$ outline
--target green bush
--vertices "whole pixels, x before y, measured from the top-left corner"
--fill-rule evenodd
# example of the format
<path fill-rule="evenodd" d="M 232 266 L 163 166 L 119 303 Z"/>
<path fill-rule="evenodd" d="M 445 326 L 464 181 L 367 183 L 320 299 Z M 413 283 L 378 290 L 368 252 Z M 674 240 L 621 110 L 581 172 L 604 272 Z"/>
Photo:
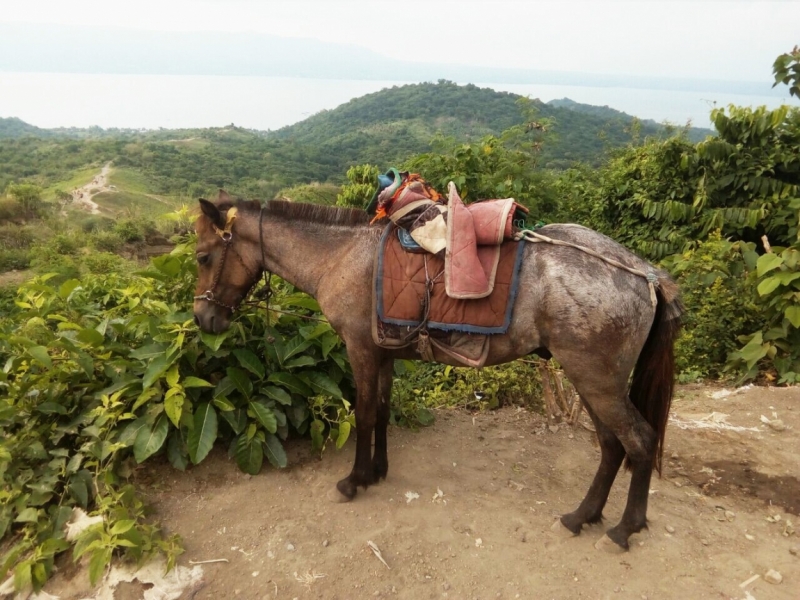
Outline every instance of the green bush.
<path fill-rule="evenodd" d="M 83 232 L 88 233 L 94 233 L 102 231 L 106 231 L 110 229 L 114 226 L 114 222 L 109 218 L 97 215 L 91 215 L 81 221 L 80 226 Z"/>
<path fill-rule="evenodd" d="M 144 219 L 125 218 L 117 221 L 112 230 L 122 238 L 124 242 L 129 243 L 144 241 L 147 236 L 157 231 L 155 224 L 151 221 Z"/>
<path fill-rule="evenodd" d="M 672 256 L 663 263 L 677 279 L 686 309 L 683 319 L 683 329 L 676 345 L 676 363 L 681 380 L 686 381 L 722 375 L 728 355 L 740 346 L 738 337 L 752 330 L 761 321 L 754 288 L 748 281 L 748 269 L 745 257 L 752 263 L 756 259 L 752 244 L 722 239 L 719 231 L 710 233 L 708 240 L 701 242 L 694 248 L 680 255 Z"/>
<path fill-rule="evenodd" d="M 83 257 L 82 262 L 85 269 L 88 273 L 99 275 L 104 274 L 110 274 L 116 272 L 122 272 L 126 270 L 125 266 L 126 262 L 123 258 L 115 254 L 108 252 L 92 252 Z"/>
<path fill-rule="evenodd" d="M 13 539 L 0 559 L 0 580 L 12 568 L 16 582 L 31 582 L 38 590 L 52 569 L 54 555 L 71 546 L 63 540 L 62 525 L 75 506 L 104 516 L 103 523 L 89 529 L 75 543 L 74 557 L 89 554 L 90 578 L 96 582 L 114 551 L 136 558 L 160 550 L 173 561 L 179 550 L 176 539 L 164 537 L 143 515 L 142 503 L 123 482 L 132 462 L 140 463 L 155 455 L 163 455 L 178 470 L 202 462 L 217 441 L 230 450 L 241 470 L 256 474 L 265 460 L 277 468 L 287 464 L 283 441 L 293 434 L 310 435 L 314 448 L 322 449 L 329 440 L 342 447 L 355 423 L 349 406 L 355 390 L 343 345 L 328 323 L 304 320 L 302 315 L 319 314 L 316 302 L 281 281 L 274 281 L 274 303 L 290 313 L 275 315 L 268 329 L 262 310 L 245 306 L 228 332 L 217 336 L 197 332 L 191 311 L 196 273 L 192 244 L 181 244 L 169 255 L 157 257 L 146 272 L 93 274 L 55 284 L 56 278 L 46 276 L 22 285 L 15 303 L 0 319 L 0 427 L 0 539 Z"/>
<path fill-rule="evenodd" d="M 29 248 L 35 240 L 33 228 L 29 226 L 21 226 L 14 224 L 0 226 L 0 249 L 4 249 L 9 250 L 13 249 L 17 250 Z"/>
<path fill-rule="evenodd" d="M 98 250 L 108 252 L 118 252 L 122 247 L 124 243 L 123 238 L 117 233 L 113 231 L 98 231 L 93 233 L 89 239 L 91 246 Z"/>
<path fill-rule="evenodd" d="M 30 254 L 29 250 L 13 249 L 9 249 L 7 250 L 0 250 L 0 272 L 5 272 L 13 270 L 21 270 L 26 269 L 31 265 Z"/>

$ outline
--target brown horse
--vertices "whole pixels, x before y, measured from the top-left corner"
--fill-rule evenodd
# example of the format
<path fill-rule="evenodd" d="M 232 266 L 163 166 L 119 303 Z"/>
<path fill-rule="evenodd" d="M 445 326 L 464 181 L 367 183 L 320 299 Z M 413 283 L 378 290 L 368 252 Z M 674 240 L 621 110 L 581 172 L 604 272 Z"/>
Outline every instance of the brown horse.
<path fill-rule="evenodd" d="M 553 525 L 577 535 L 585 523 L 599 523 L 611 487 L 625 456 L 633 474 L 622 520 L 600 541 L 607 547 L 627 549 L 629 536 L 645 527 L 651 469 L 660 469 L 665 429 L 673 391 L 674 375 L 673 344 L 678 332 L 681 310 L 676 285 L 665 272 L 658 271 L 607 237 L 578 225 L 549 225 L 539 231 L 553 239 L 579 244 L 638 271 L 655 273 L 657 296 L 655 306 L 646 280 L 577 249 L 547 244 L 527 244 L 519 277 L 519 289 L 508 333 L 493 336 L 487 364 L 501 364 L 533 353 L 556 358 L 579 393 L 596 428 L 602 452 L 599 468 L 584 500 L 575 511 L 564 515 Z M 275 201 L 261 205 L 254 201 L 234 201 L 222 191 L 216 203 L 200 199 L 202 213 L 196 222 L 199 274 L 194 308 L 195 320 L 202 331 L 220 333 L 229 327 L 232 315 L 265 270 L 276 274 L 315 298 L 325 316 L 345 343 L 357 387 L 355 464 L 350 474 L 337 483 L 337 495 L 344 500 L 354 499 L 359 485 L 365 488 L 388 475 L 387 434 L 394 359 L 419 359 L 414 348 L 388 351 L 375 345 L 371 333 L 372 289 L 374 260 L 383 226 L 370 224 L 363 211 Z"/>

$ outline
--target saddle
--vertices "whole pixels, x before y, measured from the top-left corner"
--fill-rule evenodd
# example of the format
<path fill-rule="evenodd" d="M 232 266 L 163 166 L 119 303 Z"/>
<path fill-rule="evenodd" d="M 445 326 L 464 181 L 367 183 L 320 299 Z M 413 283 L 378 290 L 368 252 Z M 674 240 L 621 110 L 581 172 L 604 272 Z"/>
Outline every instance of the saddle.
<path fill-rule="evenodd" d="M 448 296 L 455 299 L 477 299 L 486 297 L 493 291 L 501 244 L 512 237 L 514 215 L 526 218 L 528 211 L 512 199 L 487 200 L 465 205 L 459 196 L 455 184 L 450 181 L 446 200 L 417 174 L 401 173 L 394 168 L 379 177 L 382 185 L 366 210 L 376 209 L 375 221 L 387 215 L 393 222 L 407 231 L 409 236 L 423 249 L 433 254 L 444 253 L 445 275 L 445 289 Z"/>

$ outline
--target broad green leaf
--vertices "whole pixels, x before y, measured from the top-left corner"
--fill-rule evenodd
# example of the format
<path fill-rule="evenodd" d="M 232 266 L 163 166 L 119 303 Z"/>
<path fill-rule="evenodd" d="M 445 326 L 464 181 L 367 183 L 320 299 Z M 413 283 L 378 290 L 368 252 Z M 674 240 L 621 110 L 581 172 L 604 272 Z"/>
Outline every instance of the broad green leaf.
<path fill-rule="evenodd" d="M 313 389 L 318 393 L 330 396 L 339 399 L 343 398 L 342 392 L 336 383 L 326 374 L 318 372 L 309 372 L 303 374 Z"/>
<path fill-rule="evenodd" d="M 24 590 L 32 586 L 32 565 L 30 560 L 26 560 L 17 565 L 14 570 L 14 586 L 19 590 Z M 21 593 L 19 597 L 23 597 Z"/>
<path fill-rule="evenodd" d="M 226 369 L 227 375 L 240 393 L 247 398 L 251 396 L 253 389 L 253 385 L 248 376 L 244 371 L 235 367 L 230 367 Z"/>
<path fill-rule="evenodd" d="M 47 348 L 43 346 L 33 346 L 27 349 L 27 351 L 31 356 L 39 362 L 43 364 L 46 368 L 51 369 L 52 367 L 52 361 L 47 351 Z"/>
<path fill-rule="evenodd" d="M 160 356 L 164 356 L 167 350 L 168 346 L 167 344 L 159 343 L 152 343 L 154 344 L 149 344 L 136 349 L 130 352 L 130 357 L 142 360 L 149 360 Z"/>
<path fill-rule="evenodd" d="M 178 384 L 180 376 L 178 368 L 178 365 L 173 365 L 167 372 L 165 378 L 169 386 L 175 388 Z"/>
<path fill-rule="evenodd" d="M 201 331 L 200 335 L 202 342 L 213 350 L 218 351 L 222 344 L 225 340 L 230 330 L 219 334 L 211 334 Z"/>
<path fill-rule="evenodd" d="M 772 253 L 768 253 L 759 257 L 757 261 L 757 275 L 759 278 L 768 272 L 780 266 L 783 262 L 782 256 Z"/>
<path fill-rule="evenodd" d="M 286 343 L 279 355 L 279 359 L 282 365 L 288 360 L 306 350 L 313 343 L 309 340 L 304 340 L 299 334 Z"/>
<path fill-rule="evenodd" d="M 181 383 L 184 388 L 195 388 L 210 387 L 214 387 L 214 385 L 203 379 L 193 376 L 187 376 Z"/>
<path fill-rule="evenodd" d="M 285 468 L 288 462 L 285 451 L 279 439 L 274 435 L 268 432 L 264 445 L 264 449 L 270 463 L 277 468 Z"/>
<path fill-rule="evenodd" d="M 78 340 L 94 347 L 97 347 L 103 344 L 104 336 L 95 329 L 91 328 L 83 328 L 76 336 Z"/>
<path fill-rule="evenodd" d="M 217 416 L 213 406 L 207 402 L 199 405 L 194 415 L 194 428 L 189 432 L 188 445 L 190 458 L 194 464 L 197 464 L 205 458 L 212 448 L 217 435 Z"/>
<path fill-rule="evenodd" d="M 312 395 L 312 391 L 311 388 L 295 376 L 289 373 L 280 371 L 282 372 L 274 372 L 270 374 L 267 380 L 282 386 L 292 392 L 294 392 L 306 397 Z"/>
<path fill-rule="evenodd" d="M 251 475 L 255 475 L 260 472 L 263 460 L 263 452 L 260 441 L 255 439 L 249 439 L 244 433 L 237 438 L 235 456 L 237 464 L 242 471 Z"/>
<path fill-rule="evenodd" d="M 160 414 L 157 418 L 152 428 L 148 427 L 142 428 L 139 432 L 134 443 L 134 456 L 136 460 L 140 464 L 160 449 L 163 445 L 169 430 L 169 423 L 167 418 L 164 414 Z"/>
<path fill-rule="evenodd" d="M 110 531 L 111 535 L 121 535 L 132 529 L 135 524 L 135 520 L 123 520 L 115 522 Z"/>
<path fill-rule="evenodd" d="M 184 471 L 188 465 L 188 451 L 182 439 L 180 431 L 174 430 L 170 436 L 168 441 L 167 452 L 167 456 L 170 463 L 173 467 L 181 471 Z"/>
<path fill-rule="evenodd" d="M 170 365 L 170 362 L 164 354 L 151 360 L 147 368 L 143 377 L 142 384 L 143 389 L 147 389 L 155 383 L 166 372 Z"/>
<path fill-rule="evenodd" d="M 31 507 L 27 507 L 21 511 L 14 521 L 21 523 L 36 523 L 38 520 L 38 512 L 36 508 Z"/>
<path fill-rule="evenodd" d="M 236 391 L 236 387 L 233 381 L 230 377 L 226 376 L 221 379 L 218 383 L 214 391 L 213 396 L 216 397 L 226 397 L 232 393 Z"/>
<path fill-rule="evenodd" d="M 270 433 L 275 433 L 277 429 L 277 422 L 274 414 L 272 410 L 260 402 L 255 401 L 250 403 L 249 406 L 259 423 Z"/>
<path fill-rule="evenodd" d="M 181 394 L 176 394 L 165 399 L 164 404 L 164 409 L 167 415 L 174 425 L 179 428 L 183 408 L 185 400 L 185 397 Z"/>
<path fill-rule="evenodd" d="M 760 282 L 757 288 L 759 295 L 764 296 L 772 292 L 780 286 L 781 282 L 778 277 L 772 276 Z"/>
<path fill-rule="evenodd" d="M 110 563 L 111 555 L 111 548 L 104 548 L 100 547 L 95 549 L 92 553 L 89 563 L 89 576 L 91 585 L 94 586 L 99 580 L 106 566 Z"/>
<path fill-rule="evenodd" d="M 232 352 L 237 358 L 240 364 L 246 369 L 257 376 L 259 379 L 263 379 L 265 375 L 265 368 L 262 360 L 249 350 L 245 349 L 236 349 Z"/>
<path fill-rule="evenodd" d="M 334 334 L 326 334 L 321 340 L 321 346 L 323 357 L 326 358 L 332 349 L 335 348 L 339 341 L 339 337 Z"/>
<path fill-rule="evenodd" d="M 306 366 L 311 366 L 315 365 L 318 361 L 311 356 L 307 354 L 305 354 L 287 361 L 284 363 L 284 367 L 288 369 Z"/>
<path fill-rule="evenodd" d="M 147 427 L 147 421 L 145 417 L 141 417 L 130 423 L 123 429 L 118 441 L 126 446 L 133 445 L 141 429 Z"/>
<path fill-rule="evenodd" d="M 324 427 L 324 423 L 316 418 L 310 425 L 310 433 L 312 440 L 312 447 L 317 450 L 321 450 L 323 446 L 324 442 L 323 435 Z"/>
<path fill-rule="evenodd" d="M 785 316 L 791 323 L 795 328 L 800 328 L 800 306 L 795 305 L 786 308 L 784 314 Z"/>
<path fill-rule="evenodd" d="M 62 299 L 66 299 L 72 292 L 76 288 L 80 285 L 80 281 L 76 279 L 70 279 L 61 284 L 59 288 L 59 295 Z"/>
<path fill-rule="evenodd" d="M 336 445 L 337 449 L 341 449 L 344 445 L 349 437 L 351 429 L 350 423 L 348 421 L 344 421 L 339 424 L 339 432 L 338 436 L 336 440 Z"/>
<path fill-rule="evenodd" d="M 221 396 L 213 399 L 214 405 L 222 411 L 232 411 L 236 409 L 235 405 L 229 400 L 225 396 Z"/>
<path fill-rule="evenodd" d="M 261 393 L 281 404 L 289 407 L 292 403 L 291 395 L 283 389 L 273 386 L 265 386 L 260 389 Z"/>
<path fill-rule="evenodd" d="M 242 408 L 231 411 L 224 411 L 222 414 L 223 419 L 229 424 L 231 428 L 237 435 L 242 433 L 245 429 L 247 425 L 247 418 L 246 411 Z"/>

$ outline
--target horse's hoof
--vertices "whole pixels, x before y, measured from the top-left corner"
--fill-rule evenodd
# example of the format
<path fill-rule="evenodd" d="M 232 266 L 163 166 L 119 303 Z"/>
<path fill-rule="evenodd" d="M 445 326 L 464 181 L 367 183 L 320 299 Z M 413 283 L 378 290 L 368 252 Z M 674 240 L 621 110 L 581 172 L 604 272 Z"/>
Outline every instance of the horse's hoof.
<path fill-rule="evenodd" d="M 595 544 L 595 548 L 610 554 L 620 554 L 625 553 L 627 549 L 621 546 L 615 542 L 605 533 Z"/>
<path fill-rule="evenodd" d="M 352 494 L 345 494 L 340 488 L 341 481 L 334 488 L 329 491 L 327 495 L 330 502 L 337 503 L 344 503 L 352 501 L 355 497 L 355 492 Z"/>
<path fill-rule="evenodd" d="M 554 522 L 550 528 L 552 532 L 556 533 L 559 537 L 568 538 L 577 537 L 578 533 L 573 532 L 562 523 L 560 518 Z"/>

